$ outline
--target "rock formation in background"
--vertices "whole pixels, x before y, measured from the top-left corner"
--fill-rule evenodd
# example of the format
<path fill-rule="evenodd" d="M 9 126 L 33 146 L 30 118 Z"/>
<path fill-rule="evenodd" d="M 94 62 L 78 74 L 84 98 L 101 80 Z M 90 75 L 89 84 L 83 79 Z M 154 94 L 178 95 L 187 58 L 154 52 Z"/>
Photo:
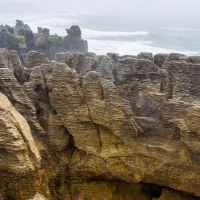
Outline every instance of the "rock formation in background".
<path fill-rule="evenodd" d="M 20 35 L 16 32 L 17 28 L 21 26 L 21 21 L 17 21 L 16 24 L 16 29 L 15 31 L 15 27 L 11 27 L 8 25 L 3 26 L 2 24 L 0 27 L 0 48 L 6 48 L 10 50 L 16 50 L 18 53 L 20 57 L 20 59 L 24 64 L 24 60 L 26 59 L 27 52 L 28 54 L 28 49 L 26 44 L 25 37 L 21 35 Z"/>
<path fill-rule="evenodd" d="M 52 61 L 55 57 L 56 53 L 63 52 L 69 52 L 73 53 L 77 52 L 82 53 L 86 53 L 88 50 L 88 45 L 86 40 L 82 39 L 81 34 L 81 29 L 77 26 L 73 26 L 69 29 L 67 29 L 68 36 L 63 37 L 56 35 L 50 35 L 50 30 L 46 28 L 38 27 L 38 33 L 34 33 L 27 24 L 25 24 L 20 20 L 16 20 L 16 24 L 14 28 L 8 25 L 3 26 L 2 24 L 0 27 L 0 48 L 6 48 L 9 50 L 16 50 L 20 57 L 22 64 L 24 65 L 29 51 L 37 51 L 44 54 Z"/>
<path fill-rule="evenodd" d="M 143 53 L 136 57 L 127 55 L 121 57 L 117 54 L 109 54 L 105 56 L 97 56 L 93 53 L 60 53 L 56 55 L 56 61 L 51 61 L 42 54 L 35 52 L 29 52 L 25 67 L 22 67 L 16 51 L 9 51 L 5 49 L 0 49 L 0 161 L 0 172 L 1 176 L 0 187 L 0 199 L 9 200 L 47 199 L 52 200 L 134 200 L 200 200 L 200 100 L 200 57 L 189 57 L 179 54 L 172 54 L 168 55 L 158 54 L 151 60 L 152 54 Z"/>
<path fill-rule="evenodd" d="M 81 31 L 79 27 L 77 26 L 73 26 L 69 29 L 66 29 L 68 35 L 64 37 L 63 38 L 61 42 L 61 50 L 62 52 L 66 52 L 68 51 L 73 53 L 78 52 L 84 53 L 88 52 L 88 46 L 87 41 L 82 39 L 81 35 Z"/>

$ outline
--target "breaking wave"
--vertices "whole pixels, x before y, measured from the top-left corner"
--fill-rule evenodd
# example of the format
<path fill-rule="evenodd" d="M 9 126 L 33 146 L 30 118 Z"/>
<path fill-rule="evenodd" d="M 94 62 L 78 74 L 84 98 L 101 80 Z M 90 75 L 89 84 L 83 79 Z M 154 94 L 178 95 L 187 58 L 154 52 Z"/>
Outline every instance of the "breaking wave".
<path fill-rule="evenodd" d="M 106 31 L 100 31 L 89 29 L 82 29 L 82 31 L 83 37 L 88 38 L 106 37 L 112 37 L 127 36 L 133 36 L 148 35 L 148 32 L 142 30 L 140 31 L 128 32 Z"/>
<path fill-rule="evenodd" d="M 152 41 L 143 41 L 139 40 L 135 42 L 125 41 L 120 41 L 102 40 L 88 40 L 89 44 L 89 51 L 95 52 L 98 55 L 105 55 L 109 52 L 115 53 L 119 53 L 121 55 L 136 55 L 140 53 L 141 52 L 150 52 L 154 54 L 161 53 L 173 53 L 171 52 L 177 53 L 181 53 L 187 55 L 194 55 L 198 54 L 198 52 L 190 51 L 177 51 L 172 49 L 168 49 L 156 47 L 154 47 Z"/>

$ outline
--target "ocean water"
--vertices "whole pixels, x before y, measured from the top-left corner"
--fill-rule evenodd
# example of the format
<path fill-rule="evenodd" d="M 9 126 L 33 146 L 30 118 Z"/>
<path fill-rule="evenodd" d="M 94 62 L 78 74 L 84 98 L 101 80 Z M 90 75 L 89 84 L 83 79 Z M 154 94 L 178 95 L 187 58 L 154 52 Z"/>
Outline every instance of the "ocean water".
<path fill-rule="evenodd" d="M 57 13 L 40 13 L 36 14 L 4 15 L 0 16 L 0 23 L 14 25 L 16 19 L 22 20 L 29 25 L 34 32 L 37 32 L 37 27 L 44 27 L 49 28 L 51 34 L 57 34 L 63 36 L 67 35 L 65 29 L 73 25 L 79 25 L 82 31 L 82 37 L 88 41 L 89 51 L 94 52 L 98 55 L 104 55 L 110 52 L 118 53 L 121 55 L 136 55 L 141 52 L 164 53 L 176 52 L 188 55 L 200 55 L 200 18 L 190 17 L 192 18 L 167 17 L 165 16 L 159 17 L 147 15 L 116 15 L 112 14 L 104 15 L 100 15 L 88 13 L 69 13 L 59 12 Z"/>

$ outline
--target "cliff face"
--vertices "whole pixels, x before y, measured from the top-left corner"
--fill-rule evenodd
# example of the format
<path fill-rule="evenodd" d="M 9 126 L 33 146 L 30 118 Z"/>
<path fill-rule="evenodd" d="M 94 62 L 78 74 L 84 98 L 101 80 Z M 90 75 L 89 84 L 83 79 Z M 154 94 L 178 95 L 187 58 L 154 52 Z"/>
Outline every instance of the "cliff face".
<path fill-rule="evenodd" d="M 121 57 L 116 54 L 109 54 L 109 56 L 97 56 L 93 53 L 80 54 L 60 53 L 56 55 L 56 61 L 51 62 L 42 55 L 36 52 L 31 52 L 27 59 L 26 68 L 22 67 L 15 51 L 0 50 L 0 97 L 1 101 L 0 110 L 0 160 L 0 168 L 1 174 L 0 191 L 2 199 L 38 199 L 89 200 L 93 199 L 118 200 L 128 200 L 136 199 L 145 200 L 156 199 L 161 200 L 176 199 L 185 200 L 200 199 L 200 162 L 199 158 L 200 148 L 199 142 L 200 118 L 199 96 L 200 90 L 200 57 L 187 57 L 180 54 L 156 55 L 153 62 L 152 55 L 143 53 L 135 57 L 125 56 Z"/>

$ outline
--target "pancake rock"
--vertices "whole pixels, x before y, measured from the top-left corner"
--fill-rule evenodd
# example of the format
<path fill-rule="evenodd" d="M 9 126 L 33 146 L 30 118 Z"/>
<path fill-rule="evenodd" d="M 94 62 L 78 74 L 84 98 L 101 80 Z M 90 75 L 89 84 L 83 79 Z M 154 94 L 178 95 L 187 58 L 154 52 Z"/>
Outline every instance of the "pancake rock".
<path fill-rule="evenodd" d="M 3 199 L 45 199 L 82 200 L 86 199 L 125 200 L 133 199 L 148 200 L 183 199 L 187 200 L 200 199 L 200 164 L 199 155 L 200 151 L 199 134 L 200 127 L 199 84 L 200 66 L 198 57 L 188 57 L 178 54 L 171 54 L 167 56 L 157 55 L 159 66 L 155 58 L 150 60 L 151 54 L 146 53 L 141 57 L 121 56 L 111 53 L 106 56 L 97 56 L 93 53 L 58 53 L 55 61 L 50 61 L 43 55 L 33 51 L 28 55 L 26 67 L 22 67 L 15 51 L 0 49 L 0 98 L 2 103 L 0 107 L 0 149 L 2 150 L 0 168 L 2 176 L 0 186 L 0 193 Z M 77 30 L 68 34 L 81 34 Z"/>
<path fill-rule="evenodd" d="M 66 52 L 68 51 L 73 53 L 75 52 L 86 53 L 88 50 L 88 46 L 87 41 L 82 39 L 81 35 L 81 31 L 79 27 L 77 26 L 73 26 L 69 29 L 66 29 L 68 35 L 63 38 L 61 42 L 61 50 L 62 52 Z"/>

